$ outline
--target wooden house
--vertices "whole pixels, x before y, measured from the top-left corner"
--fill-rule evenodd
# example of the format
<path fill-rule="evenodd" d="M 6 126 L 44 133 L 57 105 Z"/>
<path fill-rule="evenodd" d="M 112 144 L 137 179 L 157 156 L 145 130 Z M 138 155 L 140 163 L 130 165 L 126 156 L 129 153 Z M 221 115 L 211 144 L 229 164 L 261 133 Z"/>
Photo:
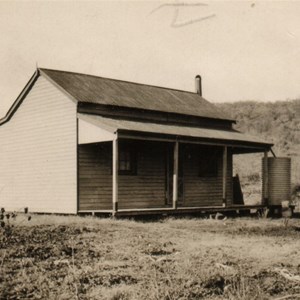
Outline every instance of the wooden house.
<path fill-rule="evenodd" d="M 116 215 L 161 212 L 165 213 L 195 211 L 212 209 L 219 210 L 240 207 L 239 200 L 233 196 L 232 158 L 235 154 L 259 152 L 267 154 L 272 145 L 257 138 L 246 135 L 233 129 L 234 120 L 225 115 L 222 111 L 202 97 L 200 76 L 195 77 L 196 93 L 68 72 L 38 68 L 4 118 L 0 119 L 0 206 L 15 210 L 27 207 L 33 212 L 60 213 L 106 213 Z"/>

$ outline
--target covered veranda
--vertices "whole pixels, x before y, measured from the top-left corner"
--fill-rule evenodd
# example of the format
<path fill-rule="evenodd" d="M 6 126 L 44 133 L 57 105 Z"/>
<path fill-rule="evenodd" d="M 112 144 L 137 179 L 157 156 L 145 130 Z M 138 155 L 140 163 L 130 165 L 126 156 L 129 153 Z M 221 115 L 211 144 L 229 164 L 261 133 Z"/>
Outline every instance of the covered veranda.
<path fill-rule="evenodd" d="M 265 186 L 261 200 L 261 204 L 253 206 L 246 206 L 235 200 L 233 196 L 232 165 L 232 158 L 234 154 L 253 153 L 261 153 L 266 157 L 271 149 L 271 144 L 265 143 L 258 139 L 233 130 L 225 130 L 193 127 L 115 119 L 96 115 L 78 114 L 78 148 L 90 145 L 96 145 L 107 144 L 109 153 L 106 157 L 107 163 L 111 168 L 106 177 L 110 186 L 106 187 L 109 203 L 104 207 L 97 206 L 81 207 L 80 202 L 80 194 L 78 201 L 78 213 L 109 214 L 114 216 L 150 214 L 168 214 L 213 211 L 222 211 L 239 210 L 264 207 L 267 202 L 267 180 L 263 180 Z M 161 191 L 161 201 L 146 202 L 130 201 L 131 205 L 125 204 L 125 198 L 123 179 L 127 176 L 128 180 L 137 182 L 142 181 L 129 174 L 123 177 L 120 173 L 120 163 L 123 164 L 123 160 L 120 161 L 120 150 L 123 144 L 131 144 L 138 148 L 141 143 L 145 150 L 150 143 L 154 149 L 168 149 L 167 153 L 170 157 L 162 162 L 165 168 L 166 162 L 170 162 L 169 169 L 170 174 L 163 173 L 164 181 L 160 180 L 161 186 L 156 189 Z M 189 169 L 181 165 L 188 165 L 186 161 L 195 151 L 185 149 L 209 149 L 199 154 L 214 150 L 216 154 L 217 168 L 215 179 L 215 185 L 209 186 L 213 179 L 197 178 L 202 184 L 191 180 L 191 175 L 182 176 L 181 168 Z M 192 201 L 187 198 L 188 191 L 196 188 L 205 190 L 202 197 L 206 197 L 207 200 Z M 150 157 L 154 160 L 158 157 L 163 155 L 161 151 L 151 151 L 159 154 Z M 135 190 L 127 191 L 133 200 L 135 194 Z M 218 190 L 217 196 L 212 200 L 213 189 Z M 198 158 L 189 165 L 199 164 Z M 185 179 L 185 191 L 182 190 L 182 183 Z M 184 161 L 182 153 L 187 153 Z M 191 183 L 187 192 L 189 178 Z M 91 174 L 90 180 L 96 181 Z M 141 179 L 145 180 L 145 173 Z M 208 185 L 203 185 L 204 180 Z M 156 177 L 156 185 L 159 180 Z M 151 178 L 155 178 L 152 173 Z M 96 201 L 101 201 L 101 197 Z"/>

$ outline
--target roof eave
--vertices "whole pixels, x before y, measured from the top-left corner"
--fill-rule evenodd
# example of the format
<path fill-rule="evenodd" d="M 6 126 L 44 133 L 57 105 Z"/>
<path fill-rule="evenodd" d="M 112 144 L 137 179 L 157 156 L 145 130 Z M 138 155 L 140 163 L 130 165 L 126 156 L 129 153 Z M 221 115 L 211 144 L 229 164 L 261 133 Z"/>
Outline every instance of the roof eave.
<path fill-rule="evenodd" d="M 144 137 L 151 136 L 154 138 L 156 137 L 161 139 L 188 142 L 200 143 L 207 144 L 224 146 L 233 147 L 238 147 L 252 149 L 259 149 L 262 151 L 268 150 L 269 151 L 274 144 L 270 143 L 264 143 L 256 142 L 245 140 L 230 140 L 214 138 L 195 137 L 180 135 L 175 135 L 162 133 L 158 133 L 144 132 L 132 130 L 124 129 L 117 129 L 116 131 L 119 135 L 119 137 L 130 137 L 128 136 L 137 137 Z"/>
<path fill-rule="evenodd" d="M 218 121 L 222 121 L 227 122 L 232 124 L 236 124 L 236 120 L 227 118 L 218 118 L 203 116 L 194 115 L 186 114 L 182 114 L 173 112 L 158 110 L 153 110 L 149 109 L 132 107 L 115 105 L 109 104 L 101 104 L 92 102 L 88 102 L 78 101 L 78 107 L 84 107 L 90 105 L 95 105 L 95 107 L 101 107 L 121 109 L 127 109 L 140 111 L 144 111 L 156 113 L 160 113 L 176 115 L 180 115 L 186 117 L 192 117 L 199 118 L 205 120 Z M 95 111 L 95 114 L 97 114 L 97 111 Z"/>
<path fill-rule="evenodd" d="M 10 120 L 27 95 L 30 91 L 36 81 L 40 75 L 39 69 L 36 69 L 36 70 L 21 92 L 16 99 L 12 105 L 9 109 L 4 117 L 0 119 L 0 126 L 4 124 Z"/>

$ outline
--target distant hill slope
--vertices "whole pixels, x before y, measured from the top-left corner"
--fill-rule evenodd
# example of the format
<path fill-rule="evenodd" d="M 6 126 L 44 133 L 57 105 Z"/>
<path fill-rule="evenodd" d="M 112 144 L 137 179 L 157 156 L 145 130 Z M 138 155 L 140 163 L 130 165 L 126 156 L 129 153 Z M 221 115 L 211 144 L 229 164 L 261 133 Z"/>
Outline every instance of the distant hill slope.
<path fill-rule="evenodd" d="M 299 150 L 300 142 L 300 98 L 299 100 L 285 101 L 281 101 L 270 103 L 266 103 L 251 101 L 218 104 L 217 106 L 221 108 L 233 118 L 237 120 L 235 128 L 243 132 L 246 132 L 250 134 L 260 136 L 268 141 L 275 143 L 274 149 L 278 152 L 279 155 L 299 155 L 299 152 L 294 150 Z"/>
<path fill-rule="evenodd" d="M 297 100 L 283 101 L 268 103 L 251 101 L 247 101 L 232 103 L 223 103 L 216 105 L 233 118 L 237 120 L 236 129 L 246 133 L 260 137 L 267 141 L 274 143 L 274 147 L 273 148 L 277 156 L 290 156 L 292 159 L 292 181 L 294 185 L 300 185 L 300 99 Z M 251 169 L 251 165 L 246 167 Z M 253 168 L 253 174 L 256 172 Z"/>

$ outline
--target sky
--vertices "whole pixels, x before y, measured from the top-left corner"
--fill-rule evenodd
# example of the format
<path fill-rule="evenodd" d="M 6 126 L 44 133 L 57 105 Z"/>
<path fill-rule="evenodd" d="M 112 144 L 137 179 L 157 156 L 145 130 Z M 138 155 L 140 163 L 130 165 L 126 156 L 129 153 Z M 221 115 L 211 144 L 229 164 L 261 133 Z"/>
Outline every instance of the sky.
<path fill-rule="evenodd" d="M 198 74 L 202 75 L 203 97 L 214 103 L 251 100 L 264 101 L 273 101 L 300 98 L 300 1 L 210 1 L 200 0 L 190 1 L 180 0 L 156 2 L 148 1 L 47 1 L 0 1 L 0 117 L 4 115 L 32 75 L 37 67 L 77 72 L 130 81 L 190 91 L 195 91 L 194 77 Z"/>

